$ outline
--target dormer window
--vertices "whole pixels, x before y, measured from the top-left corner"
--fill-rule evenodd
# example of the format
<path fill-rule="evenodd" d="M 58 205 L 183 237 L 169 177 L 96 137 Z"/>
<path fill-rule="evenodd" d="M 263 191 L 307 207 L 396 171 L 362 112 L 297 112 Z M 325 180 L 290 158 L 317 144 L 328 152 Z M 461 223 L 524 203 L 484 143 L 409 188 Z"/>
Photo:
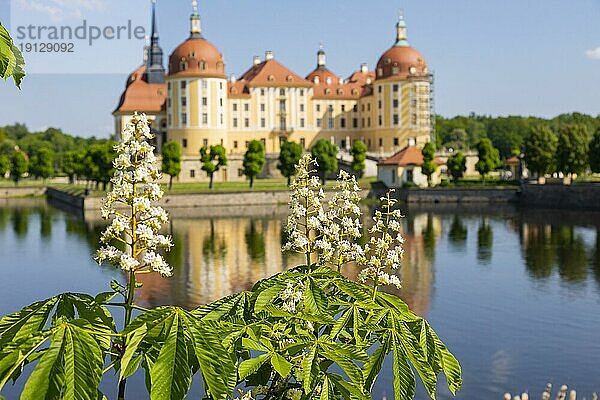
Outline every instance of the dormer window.
<path fill-rule="evenodd" d="M 411 75 L 415 75 L 417 72 L 417 68 L 413 66 L 411 66 L 409 70 L 409 71 Z"/>
<path fill-rule="evenodd" d="M 275 79 L 276 78 L 272 75 L 269 75 L 268 77 L 268 81 L 274 81 Z"/>
<path fill-rule="evenodd" d="M 377 74 L 380 78 L 383 74 L 383 70 L 382 68 L 378 68 L 377 70 Z"/>
<path fill-rule="evenodd" d="M 358 91 L 355 87 L 353 90 L 352 88 L 352 95 L 358 95 Z M 356 111 L 355 109 L 354 111 Z"/>
<path fill-rule="evenodd" d="M 206 61 L 202 60 L 203 61 L 200 61 L 199 65 L 201 70 L 205 70 L 207 69 L 207 65 Z"/>
<path fill-rule="evenodd" d="M 328 87 L 326 90 L 325 88 L 325 94 L 327 95 L 331 93 L 331 91 Z"/>
<path fill-rule="evenodd" d="M 390 58 L 386 58 L 384 62 L 386 64 L 390 64 L 391 63 L 391 59 Z"/>
<path fill-rule="evenodd" d="M 182 58 L 179 65 L 181 71 L 183 71 L 187 70 L 188 65 L 186 60 Z"/>
<path fill-rule="evenodd" d="M 294 78 L 290 75 L 288 75 L 286 79 L 288 82 L 291 82 L 293 79 Z"/>
<path fill-rule="evenodd" d="M 338 89 L 337 92 L 338 95 L 343 95 L 344 93 L 343 89 Z"/>
<path fill-rule="evenodd" d="M 400 70 L 399 67 L 395 66 L 392 69 L 392 74 L 397 75 L 395 74 L 399 74 Z"/>

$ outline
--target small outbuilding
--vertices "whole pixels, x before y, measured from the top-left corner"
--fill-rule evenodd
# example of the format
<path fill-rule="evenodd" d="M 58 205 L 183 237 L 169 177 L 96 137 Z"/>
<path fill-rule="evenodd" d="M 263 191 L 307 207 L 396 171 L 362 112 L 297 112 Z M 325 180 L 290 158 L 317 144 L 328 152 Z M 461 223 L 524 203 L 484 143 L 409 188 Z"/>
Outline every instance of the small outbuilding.
<path fill-rule="evenodd" d="M 411 185 L 415 185 L 421 187 L 428 187 L 427 176 L 422 173 L 423 157 L 421 149 L 414 145 L 412 145 L 403 149 L 378 163 L 378 180 L 383 183 L 388 187 L 399 187 Z M 432 185 L 440 184 L 441 171 L 439 167 L 432 176 Z M 436 158 L 433 162 L 439 165 L 444 163 L 440 159 Z"/>

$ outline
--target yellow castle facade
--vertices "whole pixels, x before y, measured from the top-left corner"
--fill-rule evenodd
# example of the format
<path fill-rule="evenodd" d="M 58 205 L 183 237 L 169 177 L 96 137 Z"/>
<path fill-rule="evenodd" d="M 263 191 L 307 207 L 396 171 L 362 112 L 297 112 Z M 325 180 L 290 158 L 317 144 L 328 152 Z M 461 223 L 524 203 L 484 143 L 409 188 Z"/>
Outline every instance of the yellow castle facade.
<path fill-rule="evenodd" d="M 221 144 L 228 153 L 229 164 L 214 178 L 225 180 L 244 179 L 239 170 L 246 148 L 250 140 L 260 140 L 264 143 L 267 159 L 264 175 L 277 176 L 276 159 L 283 141 L 295 141 L 308 150 L 319 139 L 330 140 L 343 152 L 349 150 L 355 140 L 364 141 L 372 157 L 386 157 L 413 143 L 420 147 L 431 137 L 431 94 L 432 76 L 422 55 L 407 42 L 406 23 L 401 17 L 396 26 L 396 41 L 379 59 L 373 72 L 365 63 L 348 78 L 341 78 L 327 68 L 325 51 L 319 48 L 316 68 L 304 77 L 287 68 L 268 50 L 263 58 L 255 56 L 251 67 L 238 78 L 226 75 L 224 55 L 203 34 L 195 0 L 190 22 L 190 36 L 169 55 L 168 70 L 162 66 L 162 51 L 158 43 L 155 9 L 152 18 L 152 35 L 145 51 L 144 64 L 129 76 L 118 106 L 114 112 L 116 137 L 135 112 L 145 112 L 153 123 L 151 127 L 157 135 L 157 148 L 167 141 L 176 141 L 182 146 L 183 162 L 180 180 L 191 181 L 206 179 L 200 168 L 199 153 L 200 147 Z"/>

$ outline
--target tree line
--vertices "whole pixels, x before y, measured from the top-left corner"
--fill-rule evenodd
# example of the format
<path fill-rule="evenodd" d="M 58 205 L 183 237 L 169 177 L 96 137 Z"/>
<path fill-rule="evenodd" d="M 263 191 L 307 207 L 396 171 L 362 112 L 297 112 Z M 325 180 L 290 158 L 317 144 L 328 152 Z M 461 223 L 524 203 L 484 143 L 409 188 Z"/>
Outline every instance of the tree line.
<path fill-rule="evenodd" d="M 73 136 L 63 132 L 59 129 L 51 128 L 38 132 L 30 132 L 25 124 L 17 124 L 0 127 L 0 178 L 9 175 L 16 185 L 27 175 L 37 179 L 47 179 L 57 176 L 68 176 L 71 182 L 78 178 L 106 186 L 113 172 L 112 163 L 115 156 L 114 146 L 116 142 L 110 139 L 85 138 Z"/>

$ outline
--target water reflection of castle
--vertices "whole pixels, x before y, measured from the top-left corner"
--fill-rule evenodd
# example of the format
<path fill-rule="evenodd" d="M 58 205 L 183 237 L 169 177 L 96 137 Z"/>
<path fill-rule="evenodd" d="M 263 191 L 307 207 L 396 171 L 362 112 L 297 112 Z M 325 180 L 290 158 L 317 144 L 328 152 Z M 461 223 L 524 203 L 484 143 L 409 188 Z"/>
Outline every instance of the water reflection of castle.
<path fill-rule="evenodd" d="M 281 254 L 284 215 L 280 218 L 253 218 L 175 219 L 172 224 L 175 247 L 168 257 L 175 269 L 173 278 L 165 279 L 153 274 L 140 277 L 144 285 L 139 294 L 140 304 L 151 305 L 174 303 L 189 308 L 215 300 L 231 293 L 249 289 L 259 280 L 302 263 L 302 257 L 294 254 Z M 422 214 L 405 221 L 406 232 L 405 257 L 400 276 L 403 282 L 403 288 L 397 292 L 418 314 L 425 314 L 429 308 L 432 295 L 434 273 L 432 265 L 435 241 L 441 235 L 441 221 L 439 217 Z M 355 279 L 357 272 L 355 268 L 347 268 L 346 275 Z"/>

